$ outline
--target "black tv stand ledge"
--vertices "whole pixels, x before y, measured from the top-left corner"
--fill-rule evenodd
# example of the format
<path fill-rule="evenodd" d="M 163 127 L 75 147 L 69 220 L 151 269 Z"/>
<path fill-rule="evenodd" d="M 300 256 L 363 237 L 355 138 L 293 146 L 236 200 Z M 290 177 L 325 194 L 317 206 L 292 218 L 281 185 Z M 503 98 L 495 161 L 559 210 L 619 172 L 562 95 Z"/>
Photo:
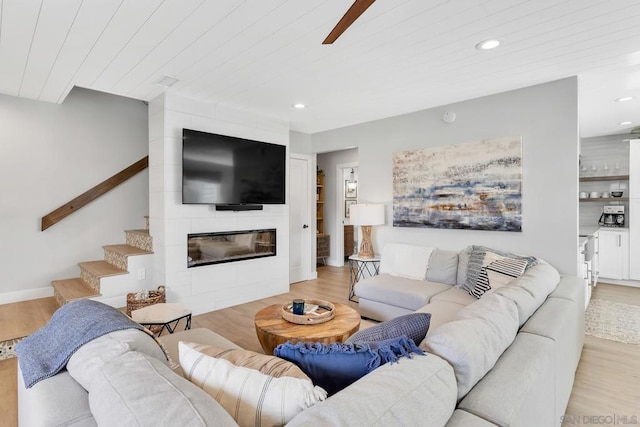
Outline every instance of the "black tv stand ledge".
<path fill-rule="evenodd" d="M 219 205 L 216 205 L 216 211 L 242 211 L 259 210 L 263 210 L 263 205 L 247 204 L 223 204 Z"/>

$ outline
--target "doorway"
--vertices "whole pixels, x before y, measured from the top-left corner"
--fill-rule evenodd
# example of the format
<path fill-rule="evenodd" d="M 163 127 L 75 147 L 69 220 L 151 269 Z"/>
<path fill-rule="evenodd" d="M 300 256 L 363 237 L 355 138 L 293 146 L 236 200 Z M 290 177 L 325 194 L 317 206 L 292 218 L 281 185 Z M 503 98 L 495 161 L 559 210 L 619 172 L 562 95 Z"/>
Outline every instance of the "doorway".
<path fill-rule="evenodd" d="M 343 266 L 346 257 L 353 253 L 354 237 L 354 233 L 353 226 L 349 225 L 349 210 L 351 205 L 357 203 L 358 191 L 358 163 L 355 162 L 337 164 L 336 167 L 336 222 L 341 228 L 340 232 L 336 233 L 336 256 L 339 261 L 339 266 Z"/>
<path fill-rule="evenodd" d="M 317 154 L 317 160 L 318 170 L 324 172 L 325 181 L 324 186 L 325 191 L 324 198 L 324 233 L 329 236 L 329 252 L 326 261 L 329 266 L 340 267 L 344 265 L 344 256 L 345 192 L 345 172 L 348 180 L 351 169 L 354 168 L 354 175 L 357 170 L 358 164 L 358 148 L 351 148 L 343 150 L 333 151 Z M 350 197 L 351 203 L 356 201 L 358 197 Z"/>

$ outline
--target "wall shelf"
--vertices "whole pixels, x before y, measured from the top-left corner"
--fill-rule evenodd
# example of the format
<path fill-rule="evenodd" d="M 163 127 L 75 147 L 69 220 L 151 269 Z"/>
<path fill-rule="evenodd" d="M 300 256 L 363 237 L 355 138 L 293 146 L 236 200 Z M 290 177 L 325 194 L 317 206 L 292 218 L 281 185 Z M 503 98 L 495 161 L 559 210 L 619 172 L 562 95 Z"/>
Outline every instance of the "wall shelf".
<path fill-rule="evenodd" d="M 626 197 L 611 197 L 609 198 L 579 198 L 580 202 L 608 202 L 606 203 L 613 202 L 628 202 L 630 198 Z"/>
<path fill-rule="evenodd" d="M 602 176 L 584 177 L 580 177 L 579 181 L 582 182 L 588 182 L 609 181 L 614 181 L 629 180 L 629 175 L 613 175 L 611 176 Z"/>

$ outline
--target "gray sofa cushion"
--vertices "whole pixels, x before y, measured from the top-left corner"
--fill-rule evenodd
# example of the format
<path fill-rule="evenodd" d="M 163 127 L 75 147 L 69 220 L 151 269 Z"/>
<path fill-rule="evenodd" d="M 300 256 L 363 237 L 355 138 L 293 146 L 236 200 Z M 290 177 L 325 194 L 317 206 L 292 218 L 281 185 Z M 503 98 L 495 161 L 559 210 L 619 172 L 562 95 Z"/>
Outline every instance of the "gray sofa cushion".
<path fill-rule="evenodd" d="M 143 331 L 135 329 L 126 329 L 124 330 L 112 332 L 95 339 L 87 343 L 78 349 L 69 360 L 67 364 L 67 369 L 72 377 L 87 390 L 89 390 L 91 380 L 95 377 L 97 370 L 105 363 L 120 355 L 132 350 L 141 352 L 154 357 L 168 365 L 168 361 L 164 352 L 154 338 L 147 333 Z"/>
<path fill-rule="evenodd" d="M 454 251 L 443 250 L 436 248 L 432 253 L 429 261 L 429 265 L 425 277 L 427 281 L 438 282 L 452 285 L 456 285 L 458 265 L 458 253 Z"/>
<path fill-rule="evenodd" d="M 454 369 L 458 386 L 458 399 L 462 398 L 488 371 L 492 369 L 498 358 L 513 341 L 518 329 L 518 314 L 514 302 L 496 294 L 492 294 L 460 310 L 456 316 L 456 320 L 443 324 L 425 338 L 420 347 L 448 361 Z"/>
<path fill-rule="evenodd" d="M 444 301 L 456 303 L 465 306 L 476 302 L 478 299 L 471 295 L 463 289 L 455 287 L 452 287 L 446 291 L 438 294 L 432 297 L 431 302 Z"/>
<path fill-rule="evenodd" d="M 537 335 L 519 333 L 513 343 L 498 360 L 495 366 L 467 395 L 459 404 L 457 408 L 474 414 L 500 426 L 536 427 L 545 426 L 558 426 L 561 420 L 555 416 L 554 403 L 555 394 L 554 385 L 554 345 L 552 340 Z"/>
<path fill-rule="evenodd" d="M 469 246 L 458 253 L 458 266 L 457 271 L 456 282 L 458 287 L 462 287 L 465 285 L 467 278 L 467 272 L 468 268 L 469 258 L 472 248 L 473 247 Z"/>
<path fill-rule="evenodd" d="M 431 313 L 430 327 L 427 336 L 428 336 L 441 325 L 455 319 L 459 311 L 466 306 L 457 303 L 446 301 L 432 301 L 432 302 L 418 309 L 417 312 Z"/>
<path fill-rule="evenodd" d="M 496 290 L 495 294 L 501 295 L 515 302 L 518 310 L 519 318 L 519 325 L 522 326 L 540 306 L 551 292 L 555 289 L 560 280 L 560 276 L 556 269 L 544 262 L 541 262 L 536 265 L 528 269 L 523 276 L 521 276 L 509 284 Z"/>
<path fill-rule="evenodd" d="M 192 426 L 238 426 L 231 417 L 216 401 L 197 386 L 172 372 L 170 368 L 155 358 L 139 352 L 130 351 L 106 363 L 96 372 L 96 376 L 91 382 L 89 393 L 89 405 L 98 425 L 110 426 L 121 425 L 145 425 L 152 426 L 159 425 Z"/>
<path fill-rule="evenodd" d="M 445 427 L 495 427 L 496 425 L 484 419 L 470 413 L 462 410 L 456 409 L 447 423 Z"/>
<path fill-rule="evenodd" d="M 557 394 L 556 405 L 556 419 L 560 419 L 566 408 L 572 389 L 575 374 L 581 354 L 584 338 L 584 311 L 582 305 L 562 298 L 549 298 L 522 327 L 520 331 L 549 338 L 554 341 L 555 373 L 555 389 Z"/>
<path fill-rule="evenodd" d="M 401 358 L 398 363 L 383 365 L 333 396 L 297 415 L 287 426 L 354 426 L 444 426 L 455 408 L 456 400 L 456 382 L 452 369 L 447 362 L 433 355 L 415 356 L 411 359 Z"/>
<path fill-rule="evenodd" d="M 93 427 L 97 425 L 89 406 L 87 391 L 70 376 L 68 372 L 64 370 L 52 377 L 37 383 L 27 390 L 25 387 L 22 373 L 18 364 L 17 380 L 18 384 L 18 422 L 19 426 L 40 427 L 61 426 L 72 427 Z"/>
<path fill-rule="evenodd" d="M 445 284 L 412 279 L 394 276 L 387 274 L 381 274 L 360 281 L 354 286 L 355 294 L 359 297 L 400 307 L 414 311 L 428 303 L 433 295 L 446 291 L 452 287 Z"/>

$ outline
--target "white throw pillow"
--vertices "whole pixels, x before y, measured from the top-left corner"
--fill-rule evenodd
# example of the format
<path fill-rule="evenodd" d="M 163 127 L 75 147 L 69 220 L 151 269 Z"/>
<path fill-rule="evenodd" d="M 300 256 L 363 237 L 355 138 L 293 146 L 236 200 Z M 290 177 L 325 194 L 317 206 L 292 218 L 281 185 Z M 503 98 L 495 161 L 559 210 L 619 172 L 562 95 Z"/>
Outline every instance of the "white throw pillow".
<path fill-rule="evenodd" d="M 179 342 L 179 359 L 186 378 L 201 388 L 219 402 L 240 426 L 275 426 L 284 425 L 300 412 L 325 399 L 327 395 L 323 389 L 313 385 L 311 381 L 290 377 L 272 377 L 248 368 L 235 366 L 226 360 L 212 357 L 202 353 L 194 348 L 197 344 Z"/>
<path fill-rule="evenodd" d="M 385 244 L 382 253 L 380 267 L 380 273 L 386 273 L 395 276 L 419 280 L 425 280 L 426 273 L 429 263 L 429 259 L 434 248 L 415 245 L 395 243 Z"/>

